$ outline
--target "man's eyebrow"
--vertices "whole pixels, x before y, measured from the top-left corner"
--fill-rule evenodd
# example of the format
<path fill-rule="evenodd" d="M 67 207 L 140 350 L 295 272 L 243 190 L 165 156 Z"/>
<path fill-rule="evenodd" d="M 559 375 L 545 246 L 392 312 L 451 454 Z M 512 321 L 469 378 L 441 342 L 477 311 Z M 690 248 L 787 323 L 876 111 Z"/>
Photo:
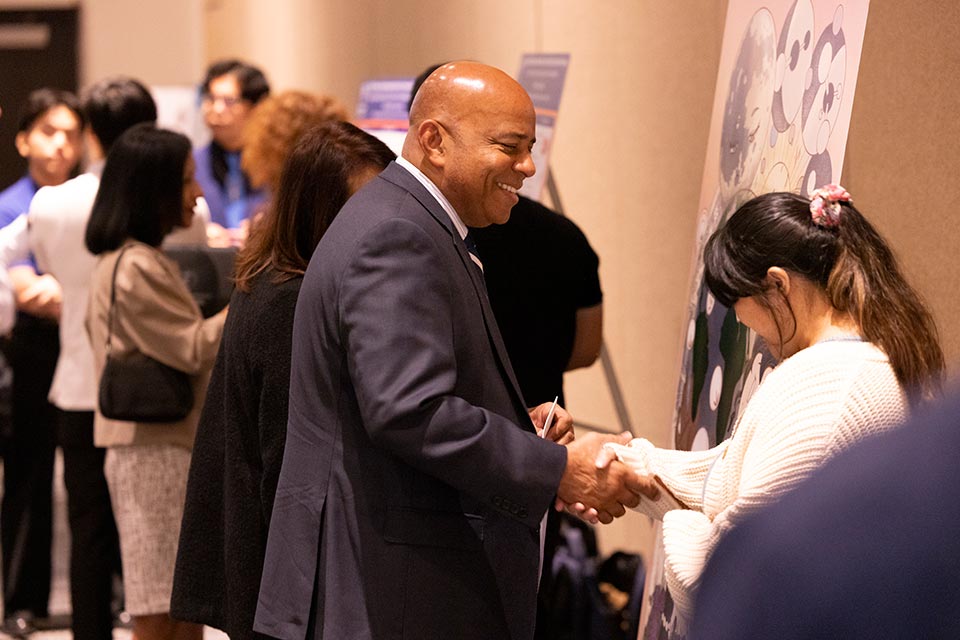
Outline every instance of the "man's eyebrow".
<path fill-rule="evenodd" d="M 535 137 L 531 137 L 524 133 L 515 131 L 505 131 L 503 132 L 495 132 L 488 136 L 492 139 L 501 139 L 508 138 L 520 141 L 521 140 L 531 140 L 531 142 L 535 141 Z"/>

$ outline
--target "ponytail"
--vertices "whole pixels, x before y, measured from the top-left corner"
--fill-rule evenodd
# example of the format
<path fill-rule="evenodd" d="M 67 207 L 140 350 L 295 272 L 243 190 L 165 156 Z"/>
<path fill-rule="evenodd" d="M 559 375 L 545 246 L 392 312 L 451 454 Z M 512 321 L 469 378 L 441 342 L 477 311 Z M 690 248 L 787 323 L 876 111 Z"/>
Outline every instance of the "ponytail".
<path fill-rule="evenodd" d="M 849 313 L 856 321 L 864 338 L 878 345 L 886 354 L 913 407 L 923 401 L 939 395 L 942 391 L 945 363 L 934 320 L 918 294 L 906 281 L 891 250 L 879 234 L 850 202 L 841 203 L 842 213 L 839 225 L 839 254 L 827 281 L 826 292 L 832 305 L 839 310 Z"/>
<path fill-rule="evenodd" d="M 812 199 L 786 192 L 768 193 L 745 202 L 708 241 L 704 254 L 704 278 L 709 289 L 721 304 L 730 307 L 739 299 L 761 294 L 769 287 L 765 279 L 769 267 L 776 266 L 805 277 L 824 291 L 834 308 L 850 315 L 856 322 L 863 338 L 875 344 L 884 351 L 912 406 L 937 395 L 942 391 L 945 363 L 934 320 L 919 296 L 903 277 L 892 252 L 881 236 L 853 205 L 847 192 L 836 184 L 815 190 Z"/>

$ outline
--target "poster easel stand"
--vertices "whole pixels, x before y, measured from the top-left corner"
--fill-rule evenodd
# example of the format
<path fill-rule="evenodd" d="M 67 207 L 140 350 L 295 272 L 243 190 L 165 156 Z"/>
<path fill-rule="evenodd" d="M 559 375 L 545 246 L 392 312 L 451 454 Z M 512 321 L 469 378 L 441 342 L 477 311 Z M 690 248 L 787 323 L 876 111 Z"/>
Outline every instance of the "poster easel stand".
<path fill-rule="evenodd" d="M 616 412 L 620 427 L 619 432 L 627 431 L 633 434 L 633 430 L 620 384 L 619 383 L 610 353 L 606 345 L 606 339 L 602 339 L 599 357 L 606 381 Z M 547 171 L 546 184 L 553 207 L 557 214 L 566 217 L 552 169 L 548 166 Z M 575 425 L 594 431 L 608 432 L 608 429 L 580 421 L 575 421 Z"/>

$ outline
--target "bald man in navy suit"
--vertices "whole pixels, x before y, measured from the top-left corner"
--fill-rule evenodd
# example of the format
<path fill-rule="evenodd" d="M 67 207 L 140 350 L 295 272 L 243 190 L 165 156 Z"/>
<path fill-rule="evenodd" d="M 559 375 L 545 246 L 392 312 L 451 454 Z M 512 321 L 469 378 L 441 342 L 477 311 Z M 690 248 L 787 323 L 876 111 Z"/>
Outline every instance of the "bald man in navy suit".
<path fill-rule="evenodd" d="M 534 108 L 524 89 L 502 71 L 477 63 L 457 62 L 442 66 L 424 83 L 414 103 L 402 157 L 349 200 L 327 231 L 307 270 L 296 308 L 287 441 L 271 522 L 255 630 L 286 640 L 368 638 L 523 640 L 533 637 L 541 549 L 540 522 L 556 498 L 597 505 L 607 522 L 656 489 L 621 466 L 599 471 L 593 461 L 603 439 L 594 435 L 572 441 L 572 420 L 564 410 L 547 438 L 539 438 L 548 407 L 526 408 L 487 299 L 480 258 L 473 253 L 466 227 L 506 222 L 524 179 L 533 175 Z"/>

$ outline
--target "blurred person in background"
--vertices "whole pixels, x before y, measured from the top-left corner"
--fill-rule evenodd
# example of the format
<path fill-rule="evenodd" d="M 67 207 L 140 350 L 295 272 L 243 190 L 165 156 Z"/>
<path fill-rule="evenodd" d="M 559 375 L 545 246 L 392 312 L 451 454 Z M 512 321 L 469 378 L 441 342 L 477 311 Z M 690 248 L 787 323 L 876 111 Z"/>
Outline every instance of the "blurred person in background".
<path fill-rule="evenodd" d="M 263 194 L 263 199 L 252 215 L 234 236 L 242 244 L 257 215 L 265 210 L 278 191 L 282 167 L 298 138 L 310 128 L 329 121 L 345 121 L 349 118 L 345 107 L 333 97 L 296 90 L 289 90 L 267 97 L 259 103 L 249 116 L 244 131 L 245 146 L 241 155 L 241 165 L 251 185 Z"/>
<path fill-rule="evenodd" d="M 208 625 L 224 630 L 232 640 L 254 638 L 253 626 L 268 527 L 285 444 L 294 310 L 305 270 L 322 235 L 347 199 L 394 160 L 394 155 L 383 143 L 349 123 L 334 121 L 309 129 L 292 146 L 273 192 L 277 194 L 238 257 L 236 285 L 194 446 L 175 574 L 171 616 Z"/>
<path fill-rule="evenodd" d="M 201 625 L 173 621 L 169 616 L 171 587 L 192 446 L 209 376 L 220 341 L 226 309 L 205 321 L 175 263 L 158 248 L 173 228 L 190 226 L 196 200 L 202 193 L 196 181 L 189 140 L 183 135 L 142 123 L 126 131 L 113 146 L 106 163 L 85 236 L 88 250 L 99 257 L 92 277 L 86 324 L 91 343 L 98 380 L 106 363 L 108 331 L 111 355 L 122 358 L 136 351 L 190 376 L 194 393 L 193 407 L 184 419 L 170 423 L 143 423 L 107 419 L 97 410 L 94 423 L 95 445 L 107 447 L 105 470 L 119 533 L 126 609 L 133 619 L 133 633 L 137 640 L 199 640 L 203 634 Z"/>
<path fill-rule="evenodd" d="M 845 640 L 943 639 L 960 637 L 960 509 L 956 494 L 960 479 L 956 453 L 960 448 L 960 396 L 955 389 L 947 399 L 924 408 L 901 428 L 858 444 L 834 459 L 779 502 L 752 515 L 721 540 L 706 567 L 690 637 L 717 640 L 810 640 L 841 637 Z"/>
<path fill-rule="evenodd" d="M 5 445 L 4 489 L 0 523 L 0 540 L 2 544 L 5 629 L 13 634 L 30 633 L 35 619 L 47 617 L 51 578 L 52 490 L 56 421 L 54 408 L 47 399 L 59 351 L 58 325 L 62 293 L 60 284 L 52 275 L 39 272 L 31 256 L 10 265 L 9 276 L 16 299 L 17 317 L 6 352 L 13 372 L 11 431 Z M 27 211 L 34 195 L 40 187 L 60 184 L 68 179 L 81 159 L 81 132 L 86 120 L 73 93 L 47 88 L 32 91 L 21 111 L 16 138 L 17 151 L 27 162 L 27 174 L 0 194 L 0 227 L 5 227 Z"/>
<path fill-rule="evenodd" d="M 250 184 L 248 177 L 241 168 L 240 155 L 244 145 L 244 127 L 254 106 L 270 93 L 269 83 L 261 70 L 236 58 L 214 62 L 208 69 L 201 85 L 201 109 L 205 122 L 212 134 L 212 140 L 208 145 L 195 150 L 196 176 L 210 211 L 208 233 L 211 246 L 228 246 L 234 243 L 233 237 L 247 219 L 258 210 L 264 199 L 263 192 Z"/>
<path fill-rule="evenodd" d="M 97 382 L 89 340 L 84 327 L 89 295 L 89 286 L 96 260 L 84 244 L 84 235 L 107 155 L 117 138 L 134 124 L 156 121 L 157 108 L 146 86 L 129 77 L 109 77 L 94 84 L 84 93 L 82 105 L 88 126 L 84 130 L 87 171 L 63 184 L 40 189 L 29 206 L 29 243 L 39 267 L 56 278 L 63 290 L 59 337 L 61 347 L 49 395 L 50 402 L 57 407 L 57 443 L 62 449 L 71 539 L 70 572 L 71 624 L 74 640 L 109 640 L 112 636 L 113 617 L 111 606 L 114 575 L 120 573 L 120 550 L 110 498 L 103 470 L 105 449 L 94 445 L 94 412 L 97 400 Z"/>

